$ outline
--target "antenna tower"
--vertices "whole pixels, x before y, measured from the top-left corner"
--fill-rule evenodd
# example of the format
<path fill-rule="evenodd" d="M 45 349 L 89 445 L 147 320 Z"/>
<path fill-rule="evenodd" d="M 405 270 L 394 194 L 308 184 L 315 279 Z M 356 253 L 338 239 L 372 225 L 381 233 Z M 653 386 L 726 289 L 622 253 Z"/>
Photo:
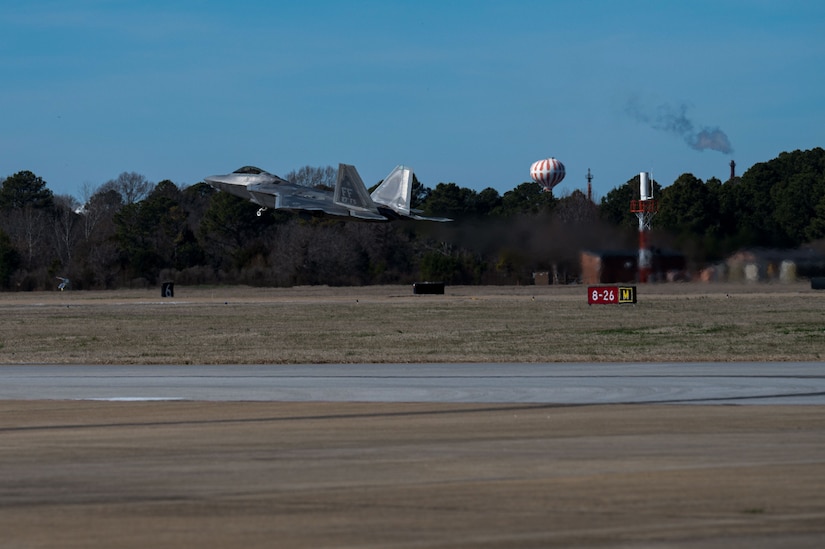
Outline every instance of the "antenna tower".
<path fill-rule="evenodd" d="M 586 178 L 588 183 L 587 190 L 587 197 L 588 201 L 592 202 L 592 191 L 591 182 L 593 178 L 589 167 L 588 170 Z"/>

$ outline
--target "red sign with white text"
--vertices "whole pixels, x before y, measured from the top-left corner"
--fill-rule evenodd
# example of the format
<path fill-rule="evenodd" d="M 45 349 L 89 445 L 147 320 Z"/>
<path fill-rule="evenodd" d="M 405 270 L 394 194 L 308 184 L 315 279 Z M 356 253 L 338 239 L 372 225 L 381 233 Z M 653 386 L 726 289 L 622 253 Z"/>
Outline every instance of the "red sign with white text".
<path fill-rule="evenodd" d="M 636 303 L 636 286 L 588 286 L 588 304 L 615 304 Z"/>

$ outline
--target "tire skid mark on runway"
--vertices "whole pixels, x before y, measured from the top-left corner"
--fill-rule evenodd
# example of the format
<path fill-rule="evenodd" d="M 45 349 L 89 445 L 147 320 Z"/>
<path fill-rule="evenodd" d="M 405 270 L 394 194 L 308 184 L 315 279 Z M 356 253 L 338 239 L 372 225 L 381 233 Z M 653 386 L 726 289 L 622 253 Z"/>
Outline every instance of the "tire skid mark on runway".
<path fill-rule="evenodd" d="M 39 425 L 12 427 L 0 427 L 0 433 L 11 432 L 120 428 L 127 427 L 157 427 L 199 425 L 239 424 L 279 422 L 308 421 L 323 421 L 404 417 L 437 416 L 482 413 L 494 413 L 512 411 L 524 411 L 592 406 L 613 406 L 620 405 L 615 403 L 603 404 L 533 404 L 490 406 L 441 410 L 420 410 L 397 412 L 354 413 L 348 414 L 324 414 L 297 416 L 246 418 L 232 418 L 205 420 L 184 420 L 83 424 Z M 176 400 L 180 402 L 198 402 L 193 400 Z M 102 399 L 81 399 L 99 401 Z"/>
<path fill-rule="evenodd" d="M 725 396 L 709 398 L 691 398 L 599 403 L 552 403 L 490 406 L 443 410 L 421 410 L 398 412 L 384 412 L 341 414 L 323 414 L 298 416 L 196 420 L 83 424 L 46 425 L 11 427 L 0 427 L 0 433 L 11 432 L 121 428 L 126 427 L 159 427 L 195 425 L 239 424 L 306 421 L 323 421 L 404 417 L 436 416 L 483 413 L 495 413 L 505 411 L 525 411 L 579 407 L 637 406 L 652 405 L 695 404 L 763 399 L 780 399 L 814 397 L 825 397 L 825 391 L 804 393 L 780 393 L 765 395 L 753 395 Z M 196 402 L 198 401 L 178 398 L 149 399 L 151 401 Z M 118 402 L 122 399 L 93 398 L 80 400 L 91 401 Z M 132 402 L 136 399 L 124 398 L 123 402 Z"/>
<path fill-rule="evenodd" d="M 665 401 L 646 402 L 652 404 L 677 404 L 682 403 L 686 404 L 695 403 L 707 403 L 723 401 L 741 401 L 763 399 L 776 399 L 816 397 L 821 397 L 825 396 L 825 391 L 817 391 L 819 392 L 795 393 L 780 393 L 765 395 L 746 395 L 722 397 L 710 397 L 690 399 L 677 399 Z"/>

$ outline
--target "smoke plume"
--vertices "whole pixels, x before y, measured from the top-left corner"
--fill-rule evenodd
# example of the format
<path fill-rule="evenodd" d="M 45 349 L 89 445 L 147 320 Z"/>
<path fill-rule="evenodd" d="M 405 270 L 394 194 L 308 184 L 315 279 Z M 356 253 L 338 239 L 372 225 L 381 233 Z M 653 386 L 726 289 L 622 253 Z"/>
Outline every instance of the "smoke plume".
<path fill-rule="evenodd" d="M 660 130 L 680 136 L 691 148 L 701 151 L 708 149 L 728 154 L 732 153 L 733 149 L 727 136 L 719 127 L 704 127 L 697 132 L 693 123 L 687 116 L 688 107 L 684 104 L 677 107 L 667 104 L 662 104 L 652 110 L 644 107 L 635 98 L 628 101 L 625 111 L 630 116 L 636 120 L 646 124 L 655 129 Z"/>

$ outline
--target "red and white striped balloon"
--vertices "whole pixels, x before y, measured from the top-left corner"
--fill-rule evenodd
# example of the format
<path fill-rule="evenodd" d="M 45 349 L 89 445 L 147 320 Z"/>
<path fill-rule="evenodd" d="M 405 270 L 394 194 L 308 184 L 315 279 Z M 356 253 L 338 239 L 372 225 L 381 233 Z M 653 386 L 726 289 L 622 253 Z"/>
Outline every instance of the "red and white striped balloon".
<path fill-rule="evenodd" d="M 535 162 L 531 165 L 530 174 L 532 179 L 540 185 L 541 185 L 544 191 L 549 192 L 555 186 L 565 178 L 565 166 L 558 160 L 552 157 Z"/>

